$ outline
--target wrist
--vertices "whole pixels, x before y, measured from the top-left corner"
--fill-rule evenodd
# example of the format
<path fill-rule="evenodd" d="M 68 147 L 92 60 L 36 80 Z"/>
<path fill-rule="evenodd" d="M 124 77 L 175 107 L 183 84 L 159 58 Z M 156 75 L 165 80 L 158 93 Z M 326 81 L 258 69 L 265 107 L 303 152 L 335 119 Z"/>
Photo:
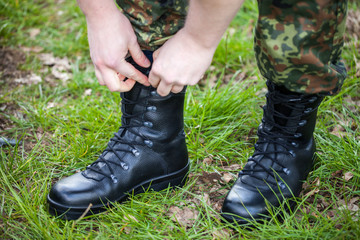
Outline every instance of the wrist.
<path fill-rule="evenodd" d="M 114 1 L 112 0 L 104 0 L 100 1 L 94 0 L 77 0 L 79 6 L 86 18 L 87 22 L 91 22 L 102 21 L 112 17 L 112 16 L 119 13 L 119 11 Z"/>
<path fill-rule="evenodd" d="M 204 49 L 209 50 L 215 51 L 221 39 L 221 36 L 217 36 L 212 34 L 200 34 L 189 27 L 188 29 L 185 25 L 184 28 L 180 30 L 182 33 L 185 39 L 190 42 L 199 46 Z"/>

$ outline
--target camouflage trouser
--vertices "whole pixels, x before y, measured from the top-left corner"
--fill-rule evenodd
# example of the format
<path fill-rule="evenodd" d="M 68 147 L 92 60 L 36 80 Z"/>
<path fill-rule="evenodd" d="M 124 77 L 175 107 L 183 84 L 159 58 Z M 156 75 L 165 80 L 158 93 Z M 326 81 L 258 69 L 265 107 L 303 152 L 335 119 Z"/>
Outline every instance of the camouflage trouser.
<path fill-rule="evenodd" d="M 309 93 L 333 94 L 339 91 L 346 76 L 346 69 L 340 55 L 343 44 L 343 36 L 345 29 L 347 6 L 347 0 L 305 0 L 301 1 L 291 0 L 258 0 L 259 16 L 255 32 L 255 42 L 254 46 L 259 70 L 264 77 L 295 92 Z M 140 44 L 143 49 L 155 50 L 184 25 L 188 4 L 188 0 L 116 0 L 124 13 L 130 20 L 136 32 Z"/>

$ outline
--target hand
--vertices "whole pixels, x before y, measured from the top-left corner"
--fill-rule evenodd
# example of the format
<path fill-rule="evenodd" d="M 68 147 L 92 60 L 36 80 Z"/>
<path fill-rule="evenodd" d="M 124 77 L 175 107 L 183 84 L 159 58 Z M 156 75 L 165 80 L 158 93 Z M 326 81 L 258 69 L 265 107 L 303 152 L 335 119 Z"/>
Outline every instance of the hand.
<path fill-rule="evenodd" d="M 164 96 L 168 95 L 170 92 L 177 93 L 181 91 L 186 85 L 195 85 L 200 80 L 211 63 L 216 47 L 216 46 L 209 48 L 196 41 L 192 36 L 183 29 L 179 31 L 160 48 L 153 54 L 154 61 L 149 76 L 149 81 L 152 86 L 156 88 L 159 95 Z"/>
<path fill-rule="evenodd" d="M 95 73 L 100 85 L 106 85 L 110 91 L 116 91 L 123 92 L 131 90 L 136 81 L 150 87 L 147 77 L 125 60 L 126 55 L 129 53 L 137 64 L 143 67 L 150 67 L 150 62 L 149 61 L 141 50 L 132 27 L 129 21 L 117 8 L 116 11 L 108 12 L 106 16 L 87 18 L 88 36 L 90 51 L 90 55 L 95 67 Z"/>

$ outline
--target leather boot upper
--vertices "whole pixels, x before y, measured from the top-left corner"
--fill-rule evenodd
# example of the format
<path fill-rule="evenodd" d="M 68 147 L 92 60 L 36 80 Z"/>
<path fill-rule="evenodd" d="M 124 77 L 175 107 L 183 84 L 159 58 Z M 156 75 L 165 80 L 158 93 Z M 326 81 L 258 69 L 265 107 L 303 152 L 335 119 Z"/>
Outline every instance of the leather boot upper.
<path fill-rule="evenodd" d="M 141 187 L 147 182 L 161 178 L 185 168 L 188 164 L 188 155 L 183 127 L 183 113 L 185 90 L 177 94 L 172 93 L 165 97 L 159 96 L 153 87 L 147 87 L 137 83 L 130 92 L 121 93 L 122 101 L 122 111 L 121 126 L 110 140 L 106 148 L 96 161 L 90 165 L 83 171 L 61 180 L 54 185 L 47 199 L 55 206 L 64 206 L 64 208 L 86 208 L 90 204 L 99 206 L 122 200 L 134 189 Z M 147 75 L 150 69 L 145 69 L 138 66 L 130 59 L 135 66 Z"/>
<path fill-rule="evenodd" d="M 313 157 L 315 150 L 315 143 L 313 137 L 313 133 L 316 121 L 316 117 L 317 109 L 323 98 L 317 95 L 304 95 L 291 92 L 268 81 L 268 92 L 266 96 L 266 105 L 263 107 L 264 113 L 262 121 L 258 129 L 258 140 L 255 146 L 254 154 L 249 158 L 247 163 L 239 174 L 239 177 L 225 199 L 222 210 L 223 216 L 227 219 L 234 219 L 240 223 L 243 219 L 254 219 L 265 218 L 268 213 L 268 206 L 278 206 L 282 203 L 284 199 L 288 199 L 298 195 L 301 191 L 302 181 L 305 180 L 313 164 Z"/>

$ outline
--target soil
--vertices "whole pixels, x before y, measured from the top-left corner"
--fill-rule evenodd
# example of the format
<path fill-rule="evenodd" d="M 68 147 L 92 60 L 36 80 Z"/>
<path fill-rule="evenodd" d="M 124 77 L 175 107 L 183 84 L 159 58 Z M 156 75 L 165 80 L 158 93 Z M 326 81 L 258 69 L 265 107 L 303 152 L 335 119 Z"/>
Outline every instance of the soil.
<path fill-rule="evenodd" d="M 19 50 L 8 48 L 9 47 L 0 46 L 0 80 L 2 85 L 4 80 L 6 80 L 18 78 L 23 77 L 29 73 L 26 71 L 19 70 L 20 65 L 24 63 L 25 63 L 26 57 L 25 53 Z"/>

